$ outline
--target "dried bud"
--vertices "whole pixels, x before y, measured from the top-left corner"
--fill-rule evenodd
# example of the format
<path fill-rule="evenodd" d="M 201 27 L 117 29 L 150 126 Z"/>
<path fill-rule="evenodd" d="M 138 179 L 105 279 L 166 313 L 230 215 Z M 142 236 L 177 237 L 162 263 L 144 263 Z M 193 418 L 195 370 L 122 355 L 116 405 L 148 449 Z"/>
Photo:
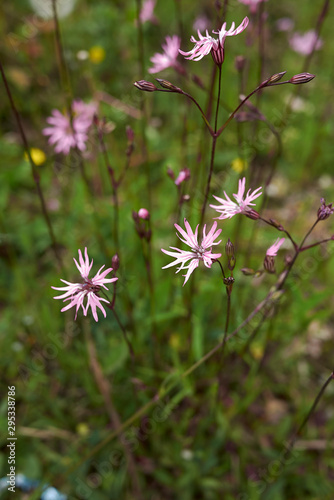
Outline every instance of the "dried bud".
<path fill-rule="evenodd" d="M 268 255 L 267 254 L 264 260 L 264 269 L 269 273 L 274 274 L 275 272 L 275 260 L 274 256 Z"/>
<path fill-rule="evenodd" d="M 159 84 L 161 87 L 173 92 L 183 93 L 182 89 L 174 85 L 170 82 L 166 80 L 162 79 L 156 79 L 156 80 Z"/>
<path fill-rule="evenodd" d="M 235 61 L 234 62 L 236 70 L 240 72 L 243 71 L 244 67 L 245 67 L 246 59 L 244 56 L 240 56 L 240 55 L 235 57 Z"/>
<path fill-rule="evenodd" d="M 138 222 L 139 218 L 138 216 L 138 212 L 134 211 L 132 211 L 132 217 L 135 222 Z"/>
<path fill-rule="evenodd" d="M 271 76 L 267 81 L 267 85 L 269 85 L 278 82 L 286 73 L 286 71 L 284 71 L 279 73 L 278 73 Z"/>
<path fill-rule="evenodd" d="M 228 258 L 229 257 L 234 257 L 234 246 L 228 237 L 228 240 L 225 246 L 225 252 Z"/>
<path fill-rule="evenodd" d="M 148 210 L 144 208 L 140 208 L 142 209 L 139 209 L 138 213 L 138 217 L 145 220 L 149 220 L 150 218 L 150 214 Z"/>
<path fill-rule="evenodd" d="M 256 211 L 253 209 L 247 209 L 247 211 L 242 212 L 249 218 L 253 220 L 258 220 L 260 218 L 260 214 Z"/>
<path fill-rule="evenodd" d="M 318 218 L 318 220 L 324 220 L 330 217 L 334 212 L 334 208 L 332 208 L 332 203 L 326 205 L 325 200 L 324 198 L 321 198 L 321 205 L 318 210 L 317 214 Z"/>
<path fill-rule="evenodd" d="M 112 258 L 112 267 L 114 272 L 115 270 L 115 272 L 119 269 L 119 265 L 120 263 L 118 254 L 115 254 Z"/>
<path fill-rule="evenodd" d="M 149 92 L 153 92 L 159 89 L 152 83 L 145 80 L 135 81 L 134 86 L 135 86 L 140 90 Z"/>
<path fill-rule="evenodd" d="M 246 276 L 251 276 L 255 275 L 255 271 L 253 269 L 249 268 L 244 268 L 240 270 L 242 271 L 241 272 Z"/>
<path fill-rule="evenodd" d="M 298 74 L 293 76 L 289 81 L 289 83 L 294 84 L 302 84 L 307 83 L 312 80 L 315 76 L 315 75 L 305 72 L 304 73 Z"/>

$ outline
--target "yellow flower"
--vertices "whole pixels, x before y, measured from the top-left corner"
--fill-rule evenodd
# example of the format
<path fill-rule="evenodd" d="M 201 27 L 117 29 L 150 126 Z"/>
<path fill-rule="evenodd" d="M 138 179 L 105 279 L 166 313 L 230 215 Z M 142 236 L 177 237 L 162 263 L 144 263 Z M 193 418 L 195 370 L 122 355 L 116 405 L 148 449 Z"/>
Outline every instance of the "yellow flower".
<path fill-rule="evenodd" d="M 100 46 L 94 46 L 90 48 L 89 53 L 89 58 L 91 62 L 95 64 L 99 64 L 105 59 L 106 53 L 104 48 Z"/>
<path fill-rule="evenodd" d="M 79 435 L 85 437 L 89 432 L 89 428 L 87 424 L 85 423 L 80 423 L 76 426 L 76 430 Z"/>
<path fill-rule="evenodd" d="M 46 160 L 46 156 L 44 152 L 41 149 L 37 148 L 30 148 L 30 154 L 32 159 L 36 166 L 39 166 L 43 164 Z M 26 160 L 29 160 L 27 153 L 25 153 L 24 156 Z"/>
<path fill-rule="evenodd" d="M 181 344 L 179 335 L 175 334 L 172 334 L 169 339 L 169 343 L 171 347 L 177 350 L 178 350 Z"/>
<path fill-rule="evenodd" d="M 236 172 L 240 174 L 241 173 L 245 171 L 248 167 L 248 162 L 245 160 L 241 158 L 238 157 L 234 159 L 231 164 L 231 168 Z"/>

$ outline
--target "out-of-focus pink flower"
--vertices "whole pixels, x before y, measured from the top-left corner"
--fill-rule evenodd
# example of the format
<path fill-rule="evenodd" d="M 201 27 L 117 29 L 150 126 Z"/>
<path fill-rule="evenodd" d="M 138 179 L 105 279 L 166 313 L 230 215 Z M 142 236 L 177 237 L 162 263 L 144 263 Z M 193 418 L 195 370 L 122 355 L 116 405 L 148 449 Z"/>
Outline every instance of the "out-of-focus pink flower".
<path fill-rule="evenodd" d="M 179 56 L 179 51 L 181 40 L 176 34 L 172 36 L 165 36 L 166 43 L 162 44 L 163 53 L 157 53 L 149 59 L 155 65 L 147 70 L 150 74 L 157 73 L 169 67 L 176 67 L 180 66 L 177 60 L 178 54 Z"/>
<path fill-rule="evenodd" d="M 192 26 L 195 31 L 203 31 L 207 29 L 207 28 L 210 24 L 210 20 L 204 15 L 203 17 L 203 15 L 196 18 Z"/>
<path fill-rule="evenodd" d="M 156 4 L 156 0 L 145 0 L 142 5 L 141 11 L 139 15 L 141 23 L 144 23 L 148 21 L 157 24 L 158 20 L 154 14 L 154 9 Z"/>
<path fill-rule="evenodd" d="M 291 31 L 294 27 L 294 21 L 291 19 L 287 17 L 283 17 L 285 18 L 281 18 L 276 21 L 276 26 L 277 30 L 282 32 L 287 31 Z"/>
<path fill-rule="evenodd" d="M 42 134 L 49 136 L 48 143 L 55 146 L 55 152 L 58 153 L 68 154 L 71 148 L 77 148 L 81 151 L 86 150 L 86 143 L 88 139 L 88 131 L 92 123 L 94 115 L 98 109 L 94 103 L 86 104 L 80 100 L 75 100 L 72 104 L 72 127 L 70 118 L 67 113 L 63 114 L 58 110 L 52 110 L 52 116 L 46 120 L 51 126 L 43 129 Z"/>
<path fill-rule="evenodd" d="M 207 235 L 206 232 L 206 225 L 204 225 L 203 232 L 203 237 L 200 245 L 198 242 L 198 224 L 194 234 L 188 222 L 185 218 L 184 221 L 186 231 L 183 230 L 178 224 L 174 224 L 175 227 L 183 237 L 182 238 L 177 234 L 180 240 L 190 247 L 190 251 L 178 249 L 174 247 L 169 247 L 176 252 L 173 252 L 161 249 L 164 253 L 176 259 L 176 260 L 165 266 L 161 269 L 165 269 L 175 265 L 181 264 L 176 273 L 184 269 L 188 270 L 185 276 L 184 285 L 188 280 L 191 274 L 198 266 L 200 261 L 203 261 L 206 267 L 210 268 L 214 260 L 221 257 L 220 253 L 215 254 L 211 252 L 212 246 L 220 243 L 222 241 L 215 242 L 215 240 L 220 234 L 222 230 L 218 229 L 216 232 L 217 224 L 215 221 Z"/>
<path fill-rule="evenodd" d="M 285 240 L 285 238 L 277 238 L 277 239 L 273 245 L 269 247 L 267 251 L 266 252 L 266 256 L 272 256 L 272 257 L 276 256 L 279 249 Z"/>
<path fill-rule="evenodd" d="M 144 208 L 140 208 L 142 209 L 139 209 L 138 213 L 138 217 L 145 220 L 149 220 L 150 218 L 150 214 L 148 210 Z"/>
<path fill-rule="evenodd" d="M 185 168 L 181 170 L 178 176 L 175 181 L 175 184 L 178 186 L 183 182 L 189 179 L 190 179 L 190 170 L 187 168 Z"/>
<path fill-rule="evenodd" d="M 239 2 L 245 5 L 248 5 L 250 9 L 251 12 L 253 13 L 257 12 L 256 11 L 259 3 L 263 2 L 268 0 L 239 0 Z"/>
<path fill-rule="evenodd" d="M 314 50 L 318 50 L 323 46 L 323 41 L 320 39 L 317 40 L 317 34 L 314 30 L 310 30 L 302 34 L 297 32 L 292 35 L 289 40 L 290 47 L 296 52 L 302 55 L 308 55 Z"/>
<path fill-rule="evenodd" d="M 225 199 L 215 196 L 213 197 L 222 205 L 210 205 L 210 207 L 214 209 L 221 214 L 217 219 L 225 219 L 230 218 L 239 213 L 245 214 L 252 209 L 250 207 L 256 205 L 252 202 L 262 194 L 261 187 L 258 188 L 251 193 L 251 190 L 249 189 L 244 199 L 246 178 L 245 177 L 241 180 L 239 180 L 238 189 L 238 193 L 233 195 L 236 201 L 237 202 L 232 201 L 224 191 Z"/>
<path fill-rule="evenodd" d="M 90 264 L 86 247 L 85 249 L 85 258 L 84 260 L 80 249 L 78 250 L 79 256 L 79 265 L 75 258 L 73 259 L 81 275 L 83 282 L 79 283 L 72 283 L 62 279 L 60 280 L 68 286 L 62 287 L 52 287 L 50 288 L 64 292 L 63 294 L 53 298 L 58 299 L 63 299 L 63 302 L 70 301 L 66 306 L 61 309 L 61 313 L 75 306 L 76 306 L 75 320 L 77 317 L 78 310 L 82 307 L 84 316 L 87 316 L 87 312 L 90 306 L 94 318 L 97 323 L 98 317 L 96 309 L 98 307 L 106 318 L 106 313 L 101 303 L 102 302 L 110 303 L 107 299 L 101 298 L 98 294 L 101 288 L 108 289 L 105 285 L 107 283 L 111 283 L 119 279 L 116 277 L 108 279 L 105 277 L 114 269 L 110 268 L 103 271 L 104 264 L 93 278 L 89 278 L 89 273 L 93 264 L 93 259 Z M 83 303 L 86 298 L 86 305 Z"/>
<path fill-rule="evenodd" d="M 198 61 L 211 52 L 214 61 L 217 65 L 221 65 L 224 60 L 224 44 L 227 36 L 234 36 L 239 34 L 245 30 L 248 25 L 249 21 L 248 17 L 245 17 L 241 24 L 235 29 L 235 23 L 233 22 L 230 29 L 226 31 L 226 22 L 223 24 L 221 29 L 217 31 L 212 31 L 212 33 L 219 35 L 218 40 L 210 36 L 207 29 L 206 32 L 206 36 L 202 35 L 199 30 L 197 31 L 199 39 L 198 41 L 191 35 L 190 41 L 196 45 L 191 51 L 187 52 L 180 50 L 179 51 L 186 59 Z"/>

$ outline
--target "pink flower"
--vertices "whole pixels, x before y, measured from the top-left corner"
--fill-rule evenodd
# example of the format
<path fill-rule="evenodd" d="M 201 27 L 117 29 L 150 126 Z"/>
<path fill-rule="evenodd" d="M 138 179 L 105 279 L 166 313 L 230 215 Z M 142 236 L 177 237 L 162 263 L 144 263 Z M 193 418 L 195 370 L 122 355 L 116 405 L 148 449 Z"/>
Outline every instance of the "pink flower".
<path fill-rule="evenodd" d="M 117 277 L 106 279 L 106 276 L 114 269 L 110 268 L 101 272 L 104 267 L 104 264 L 93 278 L 89 278 L 89 273 L 93 264 L 93 259 L 90 264 L 86 247 L 85 249 L 85 260 L 83 259 L 81 250 L 78 250 L 79 256 L 79 264 L 74 258 L 74 261 L 81 275 L 83 282 L 81 283 L 71 283 L 62 279 L 60 280 L 68 286 L 62 287 L 51 287 L 53 289 L 66 292 L 61 295 L 53 298 L 56 299 L 63 299 L 63 302 L 70 301 L 66 306 L 61 309 L 61 313 L 75 306 L 76 306 L 75 320 L 76 319 L 78 310 L 82 307 L 84 316 L 87 316 L 87 312 L 90 306 L 94 318 L 97 323 L 98 317 L 96 309 L 98 307 L 106 318 L 106 313 L 101 303 L 102 302 L 110 303 L 107 299 L 101 298 L 98 294 L 101 288 L 108 289 L 105 285 L 107 283 L 111 283 L 117 280 Z M 84 304 L 84 299 L 87 298 L 86 306 Z"/>
<path fill-rule="evenodd" d="M 247 212 L 253 210 L 249 207 L 256 205 L 252 202 L 263 193 L 259 190 L 263 189 L 260 187 L 254 190 L 252 194 L 250 188 L 247 193 L 244 199 L 246 178 L 245 177 L 241 180 L 239 180 L 238 193 L 233 195 L 236 201 L 237 202 L 232 201 L 228 196 L 224 190 L 225 200 L 216 196 L 213 197 L 222 205 L 211 205 L 209 206 L 222 214 L 217 219 L 225 219 L 230 218 L 239 213 L 247 214 Z"/>
<path fill-rule="evenodd" d="M 272 256 L 272 257 L 276 256 L 279 249 L 285 240 L 285 238 L 277 238 L 277 239 L 274 244 L 270 247 L 268 249 L 266 252 L 266 256 Z"/>
<path fill-rule="evenodd" d="M 139 15 L 141 23 L 144 23 L 148 21 L 157 24 L 157 19 L 155 15 L 154 14 L 154 10 L 156 2 L 156 0 L 145 0 L 143 4 Z"/>
<path fill-rule="evenodd" d="M 245 30 L 248 25 L 249 21 L 248 17 L 245 17 L 241 24 L 235 29 L 235 23 L 233 22 L 230 29 L 226 31 L 226 21 L 219 31 L 211 31 L 219 36 L 218 40 L 210 36 L 206 29 L 206 36 L 202 35 L 199 30 L 197 31 L 199 39 L 198 41 L 191 35 L 190 41 L 196 45 L 191 51 L 187 52 L 179 51 L 186 59 L 198 61 L 211 52 L 214 62 L 220 66 L 224 60 L 224 44 L 227 36 L 234 36 L 239 34 Z"/>
<path fill-rule="evenodd" d="M 86 150 L 86 143 L 88 139 L 88 131 L 92 123 L 94 115 L 96 111 L 96 105 L 92 103 L 86 104 L 78 99 L 72 102 L 72 111 L 73 115 L 71 124 L 70 118 L 67 113 L 63 114 L 57 110 L 52 110 L 52 116 L 46 120 L 51 126 L 43 129 L 42 133 L 47 136 L 49 136 L 48 144 L 55 145 L 55 152 L 58 153 L 68 154 L 71 148 L 77 148 L 81 151 Z"/>
<path fill-rule="evenodd" d="M 168 36 L 165 38 L 166 42 L 165 44 L 162 44 L 163 53 L 157 53 L 152 57 L 150 59 L 154 66 L 148 69 L 148 73 L 157 73 L 169 67 L 178 67 L 179 63 L 176 60 L 179 54 L 179 51 L 181 40 L 177 35 L 173 35 L 172 37 Z"/>
<path fill-rule="evenodd" d="M 174 224 L 175 227 L 183 237 L 182 239 L 177 233 L 178 238 L 192 249 L 190 251 L 183 250 L 173 247 L 170 248 L 177 251 L 172 252 L 161 249 L 165 254 L 177 259 L 161 269 L 165 269 L 175 265 L 181 264 L 176 273 L 183 269 L 188 269 L 186 275 L 183 275 L 185 279 L 183 286 L 188 280 L 191 274 L 198 266 L 200 261 L 203 261 L 206 267 L 210 268 L 214 260 L 221 257 L 220 253 L 215 254 L 211 252 L 212 246 L 218 244 L 222 241 L 214 242 L 221 232 L 221 228 L 216 231 L 217 226 L 217 222 L 214 223 L 208 234 L 206 234 L 206 225 L 204 225 L 203 232 L 203 237 L 200 245 L 198 242 L 198 224 L 194 234 L 188 222 L 185 218 L 184 220 L 186 229 L 186 233 L 178 224 Z"/>
<path fill-rule="evenodd" d="M 266 1 L 268 0 L 239 0 L 239 2 L 245 5 L 248 5 L 250 9 L 251 12 L 254 13 L 256 12 L 258 4 L 262 2 Z"/>
<path fill-rule="evenodd" d="M 302 55 L 308 55 L 314 50 L 318 50 L 322 47 L 323 43 L 321 39 L 317 39 L 317 35 L 314 30 L 310 30 L 302 34 L 296 32 L 292 35 L 289 40 L 290 47 L 296 52 Z"/>
<path fill-rule="evenodd" d="M 150 219 L 150 215 L 149 211 L 145 208 L 140 208 L 142 209 L 139 209 L 138 213 L 138 217 L 145 220 L 149 220 Z"/>
<path fill-rule="evenodd" d="M 178 186 L 183 182 L 189 179 L 190 179 L 190 170 L 187 168 L 185 168 L 181 170 L 178 176 L 175 181 L 175 184 Z"/>

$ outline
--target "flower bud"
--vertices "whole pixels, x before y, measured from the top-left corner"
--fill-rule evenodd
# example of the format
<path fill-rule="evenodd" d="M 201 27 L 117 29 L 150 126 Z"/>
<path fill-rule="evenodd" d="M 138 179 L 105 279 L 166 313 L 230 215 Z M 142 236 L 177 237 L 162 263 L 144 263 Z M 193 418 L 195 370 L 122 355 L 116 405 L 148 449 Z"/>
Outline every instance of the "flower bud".
<path fill-rule="evenodd" d="M 228 237 L 228 240 L 225 246 L 225 252 L 228 258 L 229 257 L 234 257 L 234 246 Z"/>
<path fill-rule="evenodd" d="M 268 79 L 267 84 L 269 85 L 278 82 L 286 73 L 286 71 L 284 71 L 273 75 Z"/>
<path fill-rule="evenodd" d="M 242 212 L 249 218 L 253 220 L 258 220 L 260 217 L 260 215 L 256 210 L 252 209 L 247 210 L 247 211 Z"/>
<path fill-rule="evenodd" d="M 321 198 L 321 205 L 318 210 L 317 214 L 318 220 L 324 220 L 330 217 L 334 212 L 334 208 L 332 208 L 332 203 L 326 205 L 325 200 L 324 198 Z"/>
<path fill-rule="evenodd" d="M 307 83 L 312 80 L 315 76 L 315 75 L 305 72 L 304 73 L 298 74 L 293 76 L 289 81 L 289 83 L 294 84 L 302 84 Z"/>
<path fill-rule="evenodd" d="M 275 273 L 275 260 L 274 256 L 268 255 L 267 254 L 264 260 L 264 267 L 267 272 L 273 274 Z"/>
<path fill-rule="evenodd" d="M 115 254 L 112 258 L 112 267 L 114 272 L 115 270 L 115 272 L 119 269 L 119 265 L 120 263 L 118 254 Z"/>
<path fill-rule="evenodd" d="M 138 213 L 138 217 L 145 220 L 149 220 L 150 218 L 150 214 L 148 210 L 144 208 L 140 208 L 142 209 L 139 209 Z"/>
<path fill-rule="evenodd" d="M 249 268 L 242 268 L 241 271 L 245 276 L 251 276 L 255 275 L 255 271 L 253 269 Z"/>
<path fill-rule="evenodd" d="M 162 79 L 156 79 L 156 80 L 162 88 L 164 88 L 173 92 L 183 93 L 182 89 L 174 85 L 170 82 L 166 80 Z"/>
<path fill-rule="evenodd" d="M 174 182 L 175 176 L 175 175 L 173 171 L 169 166 L 167 169 L 167 174 Z"/>
<path fill-rule="evenodd" d="M 140 90 L 149 92 L 153 92 L 159 89 L 152 83 L 145 80 L 135 81 L 134 86 L 135 86 Z"/>

